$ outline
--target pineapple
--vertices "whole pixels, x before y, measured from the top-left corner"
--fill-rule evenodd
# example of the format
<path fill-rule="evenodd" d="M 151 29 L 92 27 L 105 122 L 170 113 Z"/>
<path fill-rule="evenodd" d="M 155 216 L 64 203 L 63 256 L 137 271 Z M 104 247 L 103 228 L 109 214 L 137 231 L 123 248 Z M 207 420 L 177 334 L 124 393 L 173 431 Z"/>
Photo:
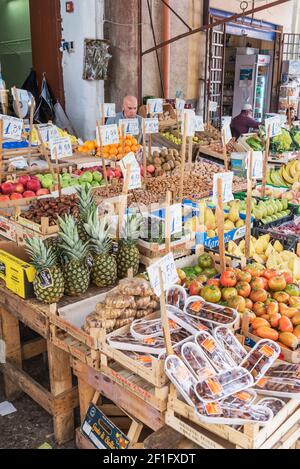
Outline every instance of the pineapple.
<path fill-rule="evenodd" d="M 26 240 L 27 245 L 26 250 L 30 256 L 32 264 L 35 268 L 37 272 L 33 284 L 35 294 L 38 300 L 46 304 L 51 304 L 58 303 L 64 295 L 64 276 L 59 266 L 55 251 L 53 247 L 47 247 L 41 239 L 35 238 Z"/>
<path fill-rule="evenodd" d="M 117 280 L 117 265 L 115 257 L 110 254 L 112 247 L 112 241 L 109 236 L 109 226 L 107 217 L 105 217 L 100 220 L 96 209 L 95 211 L 89 215 L 88 221 L 84 226 L 85 230 L 90 237 L 91 247 L 91 251 L 93 255 L 92 282 L 99 287 L 107 287 L 115 284 Z"/>
<path fill-rule="evenodd" d="M 87 265 L 89 253 L 89 242 L 85 243 L 80 239 L 75 219 L 71 216 L 65 216 L 63 219 L 58 217 L 60 228 L 59 236 L 60 240 L 59 247 L 61 249 L 64 261 L 63 271 L 65 282 L 65 294 L 69 296 L 79 296 L 87 291 L 90 281 L 90 271 L 88 265 Z"/>
<path fill-rule="evenodd" d="M 96 208 L 96 206 L 93 195 L 91 190 L 88 186 L 84 185 L 77 189 L 77 193 L 78 199 L 80 221 L 78 224 L 78 232 L 81 240 L 85 243 L 88 241 L 88 236 L 85 230 L 84 226 L 88 221 L 90 214 L 93 213 Z"/>
<path fill-rule="evenodd" d="M 141 218 L 136 215 L 129 215 L 122 230 L 122 238 L 119 243 L 119 247 L 117 256 L 118 276 L 120 279 L 128 277 L 128 270 L 132 268 L 133 270 L 133 275 L 137 275 L 139 269 L 140 255 L 139 251 L 136 245 L 139 237 L 141 225 Z"/>

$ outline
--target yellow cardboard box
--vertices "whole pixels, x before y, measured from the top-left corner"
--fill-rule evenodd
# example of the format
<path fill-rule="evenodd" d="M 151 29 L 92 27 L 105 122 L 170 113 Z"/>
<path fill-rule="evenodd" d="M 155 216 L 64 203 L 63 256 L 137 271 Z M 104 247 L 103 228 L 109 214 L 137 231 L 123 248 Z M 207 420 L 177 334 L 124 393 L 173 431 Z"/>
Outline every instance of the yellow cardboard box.
<path fill-rule="evenodd" d="M 0 279 L 4 280 L 7 288 L 17 295 L 24 299 L 26 299 L 34 297 L 33 284 L 36 272 L 34 268 L 29 263 L 30 260 L 24 248 L 21 247 L 12 242 L 0 242 Z"/>

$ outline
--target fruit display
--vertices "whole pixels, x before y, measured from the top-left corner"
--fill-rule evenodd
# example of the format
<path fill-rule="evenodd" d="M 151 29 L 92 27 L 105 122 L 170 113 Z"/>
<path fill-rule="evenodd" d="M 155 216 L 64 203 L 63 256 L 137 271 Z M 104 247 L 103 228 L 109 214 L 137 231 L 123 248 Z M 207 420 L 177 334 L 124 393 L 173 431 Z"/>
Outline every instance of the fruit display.
<path fill-rule="evenodd" d="M 173 132 L 173 133 L 168 131 L 162 133 L 162 136 L 169 141 L 179 146 L 182 145 L 182 139 L 181 135 L 175 132 Z M 198 137 L 196 136 L 194 137 L 193 138 L 193 143 L 196 144 L 203 144 L 202 140 Z"/>
<path fill-rule="evenodd" d="M 257 151 L 264 151 L 264 142 L 260 139 L 258 135 L 254 136 L 252 136 L 246 139 L 246 143 L 250 146 L 252 150 Z"/>
<path fill-rule="evenodd" d="M 71 215 L 74 217 L 78 217 L 79 211 L 75 195 L 71 196 L 64 196 L 60 199 L 51 198 L 47 199 L 42 199 L 35 201 L 30 205 L 29 209 L 21 213 L 21 217 L 34 223 L 41 224 L 42 218 L 48 218 L 49 226 L 53 226 L 57 225 L 58 216 Z"/>
<path fill-rule="evenodd" d="M 0 202 L 8 202 L 11 200 L 18 200 L 30 198 L 34 198 L 42 196 L 49 195 L 50 191 L 42 186 L 37 176 L 21 176 L 15 181 L 9 181 L 5 182 L 0 185 Z"/>
<path fill-rule="evenodd" d="M 291 151 L 294 149 L 293 140 L 291 136 L 289 131 L 283 128 L 281 130 L 281 134 L 280 134 L 276 136 L 271 139 L 271 140 L 270 148 L 273 153 L 283 154 L 282 153 Z"/>
<path fill-rule="evenodd" d="M 258 201 L 254 199 L 251 200 L 252 206 L 252 214 L 255 219 L 261 221 L 262 224 L 268 224 L 280 219 L 288 216 L 291 214 L 291 210 L 288 209 L 288 201 L 285 197 L 281 199 L 269 199 L 266 201 Z M 236 206 L 236 209 L 238 212 L 246 214 L 247 203 L 246 200 L 237 200 L 229 203 L 230 207 Z"/>
<path fill-rule="evenodd" d="M 129 215 L 126 220 L 122 228 L 122 234 L 121 239 L 119 243 L 117 255 L 118 278 L 123 279 L 128 276 L 128 272 L 131 268 L 134 276 L 138 274 L 139 268 L 140 259 L 140 255 L 139 251 L 137 247 L 137 243 L 140 235 L 140 230 L 142 221 L 140 216 L 134 215 Z"/>
<path fill-rule="evenodd" d="M 58 135 L 59 138 L 63 138 L 68 137 L 71 141 L 72 145 L 77 145 L 78 143 L 77 138 L 73 135 L 70 134 L 66 131 L 56 126 L 54 126 Z M 36 127 L 33 127 L 32 132 L 32 143 L 35 144 L 39 144 L 39 141 L 37 132 L 35 128 Z M 25 136 L 28 140 L 29 138 L 29 128 L 27 133 L 26 131 L 25 134 Z M 50 146 L 48 145 L 50 144 L 46 144 L 46 147 Z"/>
<path fill-rule="evenodd" d="M 213 259 L 208 253 L 205 253 L 199 256 L 197 265 L 180 269 L 177 269 L 177 273 L 180 280 L 180 285 L 186 288 L 191 296 L 199 295 L 200 292 L 206 282 L 210 279 L 216 276 L 218 272 L 215 267 Z"/>
<path fill-rule="evenodd" d="M 291 160 L 285 165 L 281 165 L 281 169 L 271 169 L 267 174 L 267 183 L 276 187 L 291 187 L 295 183 L 300 181 L 300 160 Z"/>
<path fill-rule="evenodd" d="M 245 219 L 241 219 L 240 212 L 239 201 L 235 201 L 230 207 L 229 212 L 224 212 L 224 231 L 228 232 L 245 226 Z M 205 230 L 209 238 L 213 238 L 217 236 L 217 224 L 216 215 L 211 208 L 205 206 L 204 220 Z"/>
<path fill-rule="evenodd" d="M 297 236 L 299 239 L 300 235 L 300 225 L 298 217 L 294 219 L 296 220 L 290 221 L 292 222 L 285 223 L 279 226 L 274 228 L 274 232 L 283 234 L 284 235 L 290 235 Z"/>
<path fill-rule="evenodd" d="M 154 177 L 161 176 L 165 174 L 168 175 L 172 173 L 175 168 L 181 166 L 181 158 L 180 153 L 176 150 L 171 149 L 167 150 L 168 149 L 163 149 L 160 151 L 154 151 L 151 157 L 148 157 L 147 164 L 148 162 L 147 172 L 149 175 L 153 175 Z"/>

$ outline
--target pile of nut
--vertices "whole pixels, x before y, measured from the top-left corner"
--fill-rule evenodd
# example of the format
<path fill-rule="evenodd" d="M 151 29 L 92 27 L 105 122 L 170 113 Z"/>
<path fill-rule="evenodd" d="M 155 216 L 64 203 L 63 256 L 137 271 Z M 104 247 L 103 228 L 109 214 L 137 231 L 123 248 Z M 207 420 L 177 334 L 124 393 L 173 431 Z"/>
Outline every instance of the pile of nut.
<path fill-rule="evenodd" d="M 41 224 L 41 218 L 48 218 L 49 222 L 49 226 L 54 226 L 57 224 L 57 220 L 58 216 L 71 215 L 77 218 L 79 214 L 79 209 L 77 204 L 76 195 L 69 196 L 63 196 L 61 199 L 57 198 L 41 199 L 37 200 L 30 206 L 28 210 L 22 212 L 21 217 L 31 221 L 38 224 Z"/>

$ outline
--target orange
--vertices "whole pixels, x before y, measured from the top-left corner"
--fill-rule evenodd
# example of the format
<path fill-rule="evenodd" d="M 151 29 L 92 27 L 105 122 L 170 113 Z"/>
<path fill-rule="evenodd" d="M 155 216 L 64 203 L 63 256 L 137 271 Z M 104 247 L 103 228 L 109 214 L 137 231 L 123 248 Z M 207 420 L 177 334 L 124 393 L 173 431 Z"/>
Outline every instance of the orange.
<path fill-rule="evenodd" d="M 89 148 L 87 149 L 91 151 L 95 149 L 95 143 L 91 141 L 90 141 L 86 143 L 86 147 Z"/>
<path fill-rule="evenodd" d="M 106 152 L 105 152 L 103 156 L 103 157 L 107 159 L 108 158 L 110 157 L 110 154 Z"/>
<path fill-rule="evenodd" d="M 134 145 L 131 147 L 131 151 L 135 153 L 136 152 L 138 151 L 138 146 Z"/>
<path fill-rule="evenodd" d="M 132 145 L 138 145 L 138 142 L 137 141 L 133 136 L 132 141 Z"/>
<path fill-rule="evenodd" d="M 113 156 L 117 154 L 117 150 L 115 149 L 111 149 L 109 153 L 112 157 Z"/>
<path fill-rule="evenodd" d="M 116 157 L 118 160 L 122 159 L 122 153 L 118 153 Z"/>
<path fill-rule="evenodd" d="M 129 139 L 128 137 L 125 141 L 125 145 L 127 146 L 131 146 L 132 144 L 130 137 Z"/>
<path fill-rule="evenodd" d="M 125 154 L 127 154 L 131 152 L 131 147 L 129 146 L 125 146 Z"/>

